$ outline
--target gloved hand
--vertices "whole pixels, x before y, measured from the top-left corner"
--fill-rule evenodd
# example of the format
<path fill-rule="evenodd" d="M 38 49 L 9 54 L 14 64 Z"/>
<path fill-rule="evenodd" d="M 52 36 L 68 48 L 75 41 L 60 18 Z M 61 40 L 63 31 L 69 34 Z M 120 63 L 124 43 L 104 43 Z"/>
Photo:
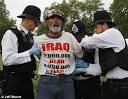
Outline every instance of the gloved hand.
<path fill-rule="evenodd" d="M 85 73 L 86 71 L 86 69 L 84 68 L 76 68 L 73 73 L 73 75 L 80 74 L 81 73 Z"/>
<path fill-rule="evenodd" d="M 41 53 L 39 48 L 34 44 L 31 49 L 28 50 L 31 56 L 32 55 L 40 56 Z"/>
<path fill-rule="evenodd" d="M 84 60 L 82 59 L 76 59 L 75 62 L 75 67 L 78 68 L 87 68 L 88 67 L 88 63 L 84 62 Z"/>
<path fill-rule="evenodd" d="M 82 59 L 76 59 L 75 64 L 75 69 L 73 73 L 73 75 L 74 75 L 84 72 L 82 73 L 86 72 L 86 68 L 88 67 L 88 63 L 84 62 L 84 60 Z"/>

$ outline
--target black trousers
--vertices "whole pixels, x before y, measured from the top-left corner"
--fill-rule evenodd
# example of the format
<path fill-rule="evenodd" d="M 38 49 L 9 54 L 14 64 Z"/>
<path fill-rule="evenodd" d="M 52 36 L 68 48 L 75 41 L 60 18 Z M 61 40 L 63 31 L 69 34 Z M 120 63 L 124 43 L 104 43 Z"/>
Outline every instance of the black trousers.
<path fill-rule="evenodd" d="M 100 99 L 100 77 L 98 76 L 94 77 L 93 77 L 89 79 L 83 80 L 74 80 L 75 92 L 75 99 Z"/>
<path fill-rule="evenodd" d="M 101 89 L 102 87 L 101 96 L 102 94 L 102 99 L 128 99 L 128 79 L 124 78 L 126 79 L 110 79 L 106 82 L 103 83 Z"/>
<path fill-rule="evenodd" d="M 8 97 L 13 98 L 13 97 L 17 99 L 34 99 L 33 82 L 32 84 L 31 74 L 24 74 L 10 73 L 7 78 L 5 82 L 4 81 L 4 85 L 2 91 L 3 95 L 5 98 Z"/>

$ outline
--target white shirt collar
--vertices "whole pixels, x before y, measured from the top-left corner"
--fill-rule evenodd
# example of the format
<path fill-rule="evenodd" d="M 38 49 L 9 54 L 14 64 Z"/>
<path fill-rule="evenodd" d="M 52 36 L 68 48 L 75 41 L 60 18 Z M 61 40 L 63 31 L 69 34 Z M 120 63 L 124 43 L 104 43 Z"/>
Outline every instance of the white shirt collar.
<path fill-rule="evenodd" d="M 20 25 L 16 27 L 19 29 L 17 30 L 21 30 L 24 31 L 25 34 L 28 34 L 28 30 L 21 25 Z"/>

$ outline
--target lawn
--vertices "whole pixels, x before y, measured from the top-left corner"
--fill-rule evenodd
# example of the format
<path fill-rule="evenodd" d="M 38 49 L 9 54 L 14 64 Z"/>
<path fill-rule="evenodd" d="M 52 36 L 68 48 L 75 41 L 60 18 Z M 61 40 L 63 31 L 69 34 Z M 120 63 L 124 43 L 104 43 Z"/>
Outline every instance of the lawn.
<path fill-rule="evenodd" d="M 1 53 L 0 56 L 0 70 L 2 68 L 2 64 Z"/>
<path fill-rule="evenodd" d="M 1 55 L 0 53 L 0 70 L 2 68 L 2 64 Z M 2 92 L 1 85 L 1 81 L 0 83 L 0 96 Z"/>

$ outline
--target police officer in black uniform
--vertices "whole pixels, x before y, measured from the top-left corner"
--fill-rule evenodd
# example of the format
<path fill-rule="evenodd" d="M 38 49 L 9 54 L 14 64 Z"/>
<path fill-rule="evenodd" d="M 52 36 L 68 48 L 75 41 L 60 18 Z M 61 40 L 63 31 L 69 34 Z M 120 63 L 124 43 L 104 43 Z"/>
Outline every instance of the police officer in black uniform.
<path fill-rule="evenodd" d="M 4 99 L 5 98 L 13 98 L 30 99 L 34 99 L 34 95 L 32 79 L 33 71 L 35 71 L 36 67 L 36 62 L 34 56 L 34 55 L 38 55 L 40 54 L 40 50 L 34 45 L 32 44 L 34 43 L 33 39 L 33 35 L 31 32 L 39 25 L 40 21 L 41 10 L 37 7 L 33 5 L 30 5 L 26 7 L 21 15 L 17 16 L 18 18 L 22 18 L 22 22 L 21 22 L 20 26 L 19 26 L 15 28 L 11 28 L 6 31 L 4 35 L 1 44 L 2 42 L 2 58 L 4 66 L 3 67 L 4 72 L 6 76 L 3 87 L 2 91 Z"/>
<path fill-rule="evenodd" d="M 75 62 L 76 69 L 75 70 L 73 74 L 74 74 L 74 79 L 75 95 L 75 99 L 99 99 L 100 97 L 100 76 L 99 76 L 101 72 L 96 68 L 99 68 L 97 64 L 95 64 L 95 60 L 94 57 L 95 53 L 95 49 L 93 49 L 83 48 L 84 52 L 85 52 L 84 57 L 80 59 L 79 57 L 79 59 L 77 58 Z M 80 42 L 82 38 L 86 35 L 90 36 L 92 35 L 86 27 L 84 23 L 85 22 L 83 22 L 79 20 L 80 21 L 77 21 L 73 22 L 72 28 L 72 32 L 75 37 L 76 38 L 78 42 Z"/>
<path fill-rule="evenodd" d="M 112 21 L 111 14 L 108 12 L 104 10 L 100 11 L 98 11 L 94 13 L 94 19 L 92 24 L 94 29 L 95 33 L 94 35 L 90 37 L 86 36 L 83 38 L 81 43 L 83 47 L 97 48 L 97 60 L 98 58 L 97 64 L 99 64 L 101 68 L 102 72 L 102 75 L 106 77 L 107 79 L 102 85 L 101 98 L 104 99 L 128 99 L 128 72 L 127 70 L 122 68 L 122 64 L 120 64 L 120 60 L 121 61 L 125 63 L 124 58 L 121 59 L 118 53 L 119 53 L 125 48 L 126 44 L 121 32 L 113 26 L 117 25 Z M 127 64 L 124 65 L 127 66 Z"/>

